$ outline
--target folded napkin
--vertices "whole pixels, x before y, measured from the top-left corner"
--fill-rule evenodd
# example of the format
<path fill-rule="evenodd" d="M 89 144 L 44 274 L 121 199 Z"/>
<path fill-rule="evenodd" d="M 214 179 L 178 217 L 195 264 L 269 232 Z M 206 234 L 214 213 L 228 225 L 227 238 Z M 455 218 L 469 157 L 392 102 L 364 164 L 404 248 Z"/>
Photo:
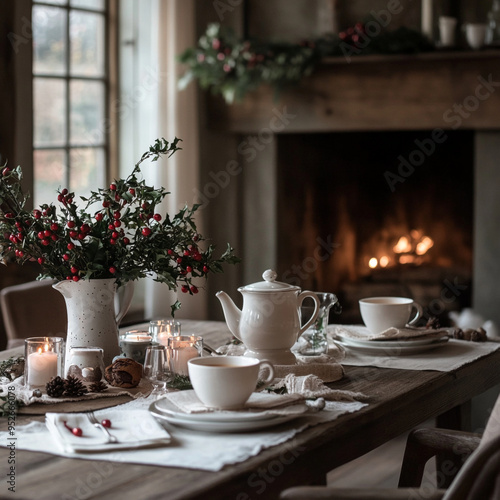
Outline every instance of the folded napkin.
<path fill-rule="evenodd" d="M 363 400 L 367 399 L 365 395 L 361 393 L 350 391 L 332 389 L 326 386 L 321 379 L 314 375 L 301 376 L 297 376 L 293 374 L 289 374 L 283 379 L 279 381 L 270 387 L 271 390 L 275 390 L 286 389 L 289 396 L 299 395 L 304 398 L 311 399 L 320 398 L 331 401 L 348 401 Z"/>
<path fill-rule="evenodd" d="M 332 335 L 340 337 L 345 337 L 357 340 L 382 341 L 387 340 L 410 340 L 419 338 L 432 339 L 437 339 L 445 336 L 449 333 L 447 329 L 439 329 L 413 328 L 409 327 L 405 328 L 396 328 L 392 327 L 378 334 L 374 334 L 364 326 L 354 325 L 335 325 L 330 328 Z"/>
<path fill-rule="evenodd" d="M 147 410 L 140 410 L 122 411 L 115 409 L 107 409 L 95 412 L 97 420 L 109 419 L 113 425 L 108 430 L 118 439 L 118 443 L 106 443 L 106 437 L 102 430 L 93 426 L 89 421 L 86 413 L 46 413 L 46 426 L 63 452 L 73 453 L 80 452 L 93 452 L 161 446 L 170 443 L 170 435 Z M 80 437 L 76 436 L 65 426 L 64 421 L 70 428 L 79 427 L 83 433 Z"/>
<path fill-rule="evenodd" d="M 275 415 L 295 415 L 307 412 L 310 408 L 305 403 L 305 398 L 299 394 L 282 395 L 262 393 L 253 393 L 245 405 L 243 409 L 238 411 L 239 414 L 243 411 L 258 411 L 264 414 Z M 166 396 L 181 412 L 188 413 L 200 413 L 218 411 L 207 407 L 200 401 L 193 390 L 188 390 L 170 394 Z M 224 411 L 224 413 L 231 413 L 235 411 Z"/>

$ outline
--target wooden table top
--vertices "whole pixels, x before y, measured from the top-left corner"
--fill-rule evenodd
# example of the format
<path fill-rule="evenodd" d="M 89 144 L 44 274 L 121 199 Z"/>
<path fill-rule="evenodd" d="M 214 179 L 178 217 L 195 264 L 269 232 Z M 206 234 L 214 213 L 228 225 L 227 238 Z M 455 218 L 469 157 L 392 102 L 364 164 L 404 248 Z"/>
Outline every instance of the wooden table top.
<path fill-rule="evenodd" d="M 265 450 L 244 462 L 226 467 L 218 473 L 181 468 L 151 466 L 64 458 L 48 454 L 16 450 L 17 498 L 52 499 L 56 498 L 127 499 L 186 499 L 197 498 L 238 499 L 277 498 L 280 491 L 290 486 L 324 481 L 325 474 L 334 468 L 369 451 L 430 418 L 438 416 L 453 409 L 500 382 L 500 349 L 491 354 L 451 372 L 398 370 L 369 367 L 345 367 L 346 375 L 342 380 L 329 384 L 331 388 L 358 391 L 369 396 L 369 405 L 357 412 L 341 416 L 335 421 L 315 426 L 298 434 L 288 442 Z M 217 346 L 230 337 L 225 324 L 216 322 L 201 322 L 183 321 L 183 333 L 202 334 L 209 344 Z M 16 428 L 34 419 L 42 421 L 44 417 L 18 414 Z M 0 359 L 5 359 L 17 350 L 0 352 Z M 8 449 L 2 447 L 3 463 L 7 464 Z M 6 422 L 4 418 L 0 425 L 1 430 L 6 430 Z"/>

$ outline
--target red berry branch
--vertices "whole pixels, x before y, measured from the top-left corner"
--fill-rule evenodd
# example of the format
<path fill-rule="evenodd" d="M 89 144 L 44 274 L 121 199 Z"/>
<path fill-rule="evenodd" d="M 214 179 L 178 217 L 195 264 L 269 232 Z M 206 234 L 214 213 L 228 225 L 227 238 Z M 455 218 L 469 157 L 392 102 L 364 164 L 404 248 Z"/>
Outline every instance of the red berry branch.
<path fill-rule="evenodd" d="M 0 259 L 14 259 L 21 264 L 29 260 L 37 261 L 41 267 L 40 276 L 64 280 L 115 278 L 118 284 L 152 275 L 156 281 L 166 283 L 171 290 L 180 287 L 183 293 L 196 294 L 199 288 L 191 281 L 206 277 L 211 272 L 222 272 L 222 264 L 239 262 L 230 245 L 219 258 L 215 258 L 213 245 L 203 246 L 203 238 L 197 231 L 194 216 L 198 206 L 185 207 L 174 215 L 160 213 L 160 204 L 169 193 L 164 189 L 146 185 L 140 173 L 140 165 L 146 160 L 156 161 L 162 156 L 170 156 L 178 150 L 179 139 L 175 138 L 171 143 L 159 138 L 141 158 L 127 178 L 113 181 L 108 187 L 92 192 L 88 198 L 81 197 L 78 204 L 74 193 L 65 188 L 58 191 L 56 204 L 45 204 L 31 211 L 25 210 L 26 198 L 21 189 L 22 171 L 20 167 L 12 169 L 5 166 L 0 174 Z M 181 305 L 177 302 L 172 306 L 174 311 Z"/>

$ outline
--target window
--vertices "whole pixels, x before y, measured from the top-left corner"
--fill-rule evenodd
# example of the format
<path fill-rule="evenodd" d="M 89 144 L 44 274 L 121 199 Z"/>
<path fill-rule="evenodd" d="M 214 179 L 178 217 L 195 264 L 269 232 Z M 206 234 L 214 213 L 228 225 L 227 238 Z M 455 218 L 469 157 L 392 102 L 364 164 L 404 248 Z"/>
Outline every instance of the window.
<path fill-rule="evenodd" d="M 33 196 L 35 205 L 53 202 L 55 191 L 60 187 L 67 187 L 78 195 L 88 194 L 91 190 L 106 184 L 109 153 L 109 137 L 106 126 L 109 81 L 107 57 L 108 49 L 107 39 L 108 2 L 104 0 L 47 0 L 33 2 L 32 18 L 33 34 L 33 75 L 34 183 Z"/>

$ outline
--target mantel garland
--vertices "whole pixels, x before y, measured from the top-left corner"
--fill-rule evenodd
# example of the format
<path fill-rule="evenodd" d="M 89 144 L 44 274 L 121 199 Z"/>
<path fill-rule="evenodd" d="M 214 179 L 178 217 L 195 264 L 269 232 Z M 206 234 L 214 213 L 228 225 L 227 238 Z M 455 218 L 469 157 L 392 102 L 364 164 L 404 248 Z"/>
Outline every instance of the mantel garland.
<path fill-rule="evenodd" d="M 202 87 L 222 96 L 228 104 L 242 99 L 247 93 L 256 89 L 263 84 L 269 84 L 275 91 L 276 96 L 285 88 L 298 83 L 305 77 L 311 74 L 322 59 L 326 57 L 345 57 L 349 62 L 352 56 L 375 54 L 410 54 L 434 50 L 432 43 L 421 33 L 404 27 L 391 31 L 385 31 L 378 25 L 367 23 L 358 23 L 337 35 L 333 34 L 313 40 L 305 40 L 299 44 L 270 42 L 252 39 L 239 39 L 231 29 L 217 24 L 210 24 L 198 43 L 197 47 L 189 48 L 179 56 L 179 61 L 185 64 L 188 68 L 179 83 L 181 89 L 186 87 L 193 79 L 197 79 Z M 370 30 L 370 26 L 378 26 L 377 31 Z"/>

